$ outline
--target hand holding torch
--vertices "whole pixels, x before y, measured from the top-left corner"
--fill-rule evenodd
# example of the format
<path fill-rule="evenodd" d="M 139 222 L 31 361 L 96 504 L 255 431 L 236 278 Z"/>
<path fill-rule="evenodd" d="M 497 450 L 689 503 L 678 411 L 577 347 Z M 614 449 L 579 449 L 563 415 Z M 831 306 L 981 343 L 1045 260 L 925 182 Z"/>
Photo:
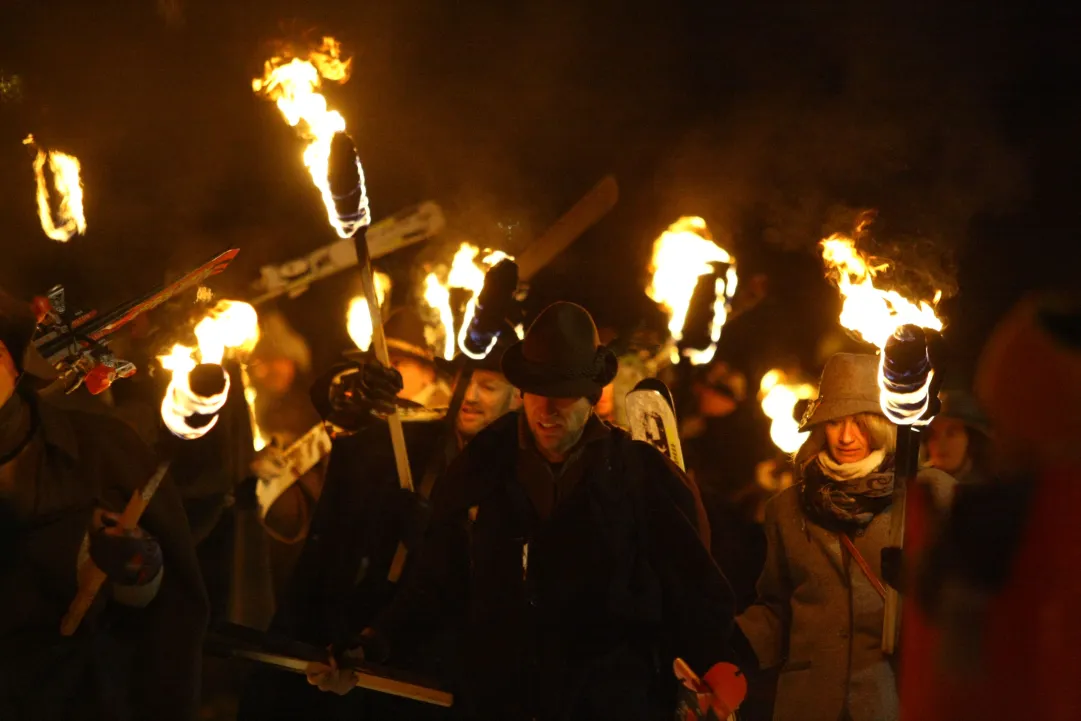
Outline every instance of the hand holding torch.
<path fill-rule="evenodd" d="M 327 179 L 338 219 L 338 233 L 343 237 L 352 237 L 355 244 L 362 286 L 372 321 L 372 346 L 379 362 L 390 368 L 390 359 L 375 287 L 365 232 L 370 220 L 369 209 L 362 169 L 353 140 L 343 132 L 336 132 L 331 140 Z M 413 483 L 401 419 L 396 413 L 387 418 L 401 488 L 413 491 Z M 404 565 L 407 551 L 403 543 L 399 543 L 388 577 L 393 582 L 397 581 Z"/>

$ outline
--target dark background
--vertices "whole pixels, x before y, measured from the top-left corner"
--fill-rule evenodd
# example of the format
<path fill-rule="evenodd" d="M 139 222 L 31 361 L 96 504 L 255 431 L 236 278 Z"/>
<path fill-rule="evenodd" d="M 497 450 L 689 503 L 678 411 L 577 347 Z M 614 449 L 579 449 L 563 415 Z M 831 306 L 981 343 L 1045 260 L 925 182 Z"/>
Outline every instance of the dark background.
<path fill-rule="evenodd" d="M 242 256 L 217 285 L 239 295 L 263 263 L 287 259 L 333 239 L 301 159 L 301 143 L 273 106 L 253 94 L 250 83 L 280 40 L 317 42 L 323 33 L 338 37 L 355 60 L 351 82 L 325 91 L 361 147 L 375 218 L 428 198 L 442 204 L 452 227 L 482 245 L 508 245 L 499 223 L 516 224 L 509 249 L 542 231 L 606 173 L 616 174 L 622 191 L 619 206 L 535 280 L 531 308 L 560 297 L 586 303 L 601 324 L 625 330 L 642 321 L 663 327 L 663 319 L 643 293 L 651 242 L 678 214 L 701 214 L 746 269 L 770 273 L 774 313 L 733 333 L 734 338 L 774 337 L 814 372 L 816 339 L 835 326 L 838 297 L 823 279 L 814 244 L 830 230 L 845 228 L 853 208 L 877 207 L 876 239 L 908 268 L 959 294 L 945 303 L 951 347 L 963 376 L 996 318 L 1027 288 L 1075 284 L 1077 263 L 1081 54 L 1077 10 L 1051 3 L 992 7 L 949 2 L 675 2 L 528 0 L 397 0 L 390 2 L 152 0 L 111 2 L 8 0 L 0 3 L 0 78 L 10 79 L 0 106 L 0 283 L 25 296 L 61 282 L 86 303 L 107 307 L 232 244 Z M 30 154 L 20 141 L 30 132 L 47 146 L 77 155 L 83 163 L 89 233 L 62 246 L 43 236 L 36 215 Z M 282 308 L 316 343 L 320 362 L 345 342 L 343 301 L 353 277 L 323 283 Z"/>

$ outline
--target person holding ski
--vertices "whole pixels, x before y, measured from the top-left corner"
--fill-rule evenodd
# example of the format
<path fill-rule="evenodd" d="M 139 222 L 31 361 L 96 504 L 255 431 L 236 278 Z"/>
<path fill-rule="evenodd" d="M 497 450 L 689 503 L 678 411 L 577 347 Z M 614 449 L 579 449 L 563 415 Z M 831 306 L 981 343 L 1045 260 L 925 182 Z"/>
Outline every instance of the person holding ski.
<path fill-rule="evenodd" d="M 696 533 L 696 499 L 677 469 L 653 447 L 635 441 L 597 419 L 592 409 L 616 373 L 616 358 L 600 341 L 590 314 L 578 305 L 560 302 L 545 308 L 522 341 L 509 348 L 501 362 L 506 378 L 523 393 L 523 411 L 500 418 L 475 437 L 455 460 L 435 493 L 432 523 L 412 574 L 389 607 L 345 648 L 340 657 L 393 662 L 440 626 L 459 625 L 457 707 L 466 717 L 482 719 L 670 719 L 677 689 L 671 665 L 677 655 L 701 670 L 729 657 L 733 610 L 731 590 Z M 351 672 L 334 663 L 312 665 L 308 680 L 325 690 L 344 694 L 356 683 Z"/>

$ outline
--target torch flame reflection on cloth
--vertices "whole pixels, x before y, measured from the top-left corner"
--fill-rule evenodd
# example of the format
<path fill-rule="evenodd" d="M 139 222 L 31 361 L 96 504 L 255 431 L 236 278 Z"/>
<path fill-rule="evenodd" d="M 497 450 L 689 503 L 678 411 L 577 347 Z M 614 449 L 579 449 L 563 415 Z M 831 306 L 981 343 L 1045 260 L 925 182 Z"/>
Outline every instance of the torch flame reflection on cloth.
<path fill-rule="evenodd" d="M 83 205 L 83 189 L 80 176 L 81 167 L 78 158 L 58 151 L 47 151 L 37 145 L 31 134 L 24 140 L 24 144 L 36 147 L 37 151 L 33 165 L 36 179 L 36 196 L 40 221 L 44 232 L 49 238 L 61 242 L 66 242 L 77 233 L 85 234 L 87 228 Z M 46 177 L 46 164 L 52 177 L 55 194 L 55 218 L 53 210 L 54 202 Z"/>
<path fill-rule="evenodd" d="M 734 257 L 714 242 L 704 221 L 701 217 L 684 216 L 673 223 L 654 243 L 651 265 L 652 279 L 646 292 L 650 298 L 665 308 L 669 316 L 668 328 L 672 339 L 677 342 L 682 339 L 688 311 L 699 277 L 714 272 L 711 263 L 728 263 L 725 277 L 716 279 L 714 313 L 710 331 L 711 344 L 706 350 L 686 349 L 685 354 L 693 365 L 709 364 L 712 360 L 737 287 L 738 279 Z"/>
<path fill-rule="evenodd" d="M 766 373 L 761 380 L 759 398 L 763 411 L 771 420 L 770 436 L 776 446 L 784 453 L 795 453 L 809 436 L 809 432 L 800 432 L 798 423 L 794 416 L 794 409 L 800 400 L 811 400 L 817 396 L 817 390 L 812 383 L 791 383 L 783 371 L 774 369 Z"/>
<path fill-rule="evenodd" d="M 187 424 L 187 418 L 194 414 L 208 415 L 217 413 L 225 405 L 229 389 L 229 376 L 225 373 L 225 389 L 213 396 L 205 397 L 195 394 L 190 387 L 190 374 L 198 364 L 221 364 L 227 349 L 243 354 L 250 353 L 259 339 L 258 315 L 250 304 L 222 299 L 196 326 L 194 332 L 199 345 L 195 348 L 179 344 L 174 345 L 170 352 L 158 359 L 164 369 L 171 371 L 172 377 L 161 407 L 163 422 L 170 431 L 181 438 L 191 439 L 203 436 L 216 425 L 216 417 L 207 425 L 196 428 Z M 245 382 L 245 396 L 250 409 L 254 410 L 255 392 L 249 383 Z M 257 426 L 253 425 L 256 449 L 260 449 L 261 434 Z"/>

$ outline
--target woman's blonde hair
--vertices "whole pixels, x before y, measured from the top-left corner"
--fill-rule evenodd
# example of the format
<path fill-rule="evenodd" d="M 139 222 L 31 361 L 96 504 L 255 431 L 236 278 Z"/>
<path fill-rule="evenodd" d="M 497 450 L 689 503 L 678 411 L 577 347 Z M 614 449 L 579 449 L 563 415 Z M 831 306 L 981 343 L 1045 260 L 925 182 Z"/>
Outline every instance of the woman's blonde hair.
<path fill-rule="evenodd" d="M 867 434 L 872 451 L 881 449 L 885 450 L 887 456 L 893 454 L 896 448 L 896 426 L 889 422 L 884 416 L 874 413 L 864 412 L 852 416 L 859 427 Z M 801 470 L 822 451 L 827 449 L 825 422 L 817 424 L 811 428 L 809 436 L 793 456 L 796 467 Z"/>

